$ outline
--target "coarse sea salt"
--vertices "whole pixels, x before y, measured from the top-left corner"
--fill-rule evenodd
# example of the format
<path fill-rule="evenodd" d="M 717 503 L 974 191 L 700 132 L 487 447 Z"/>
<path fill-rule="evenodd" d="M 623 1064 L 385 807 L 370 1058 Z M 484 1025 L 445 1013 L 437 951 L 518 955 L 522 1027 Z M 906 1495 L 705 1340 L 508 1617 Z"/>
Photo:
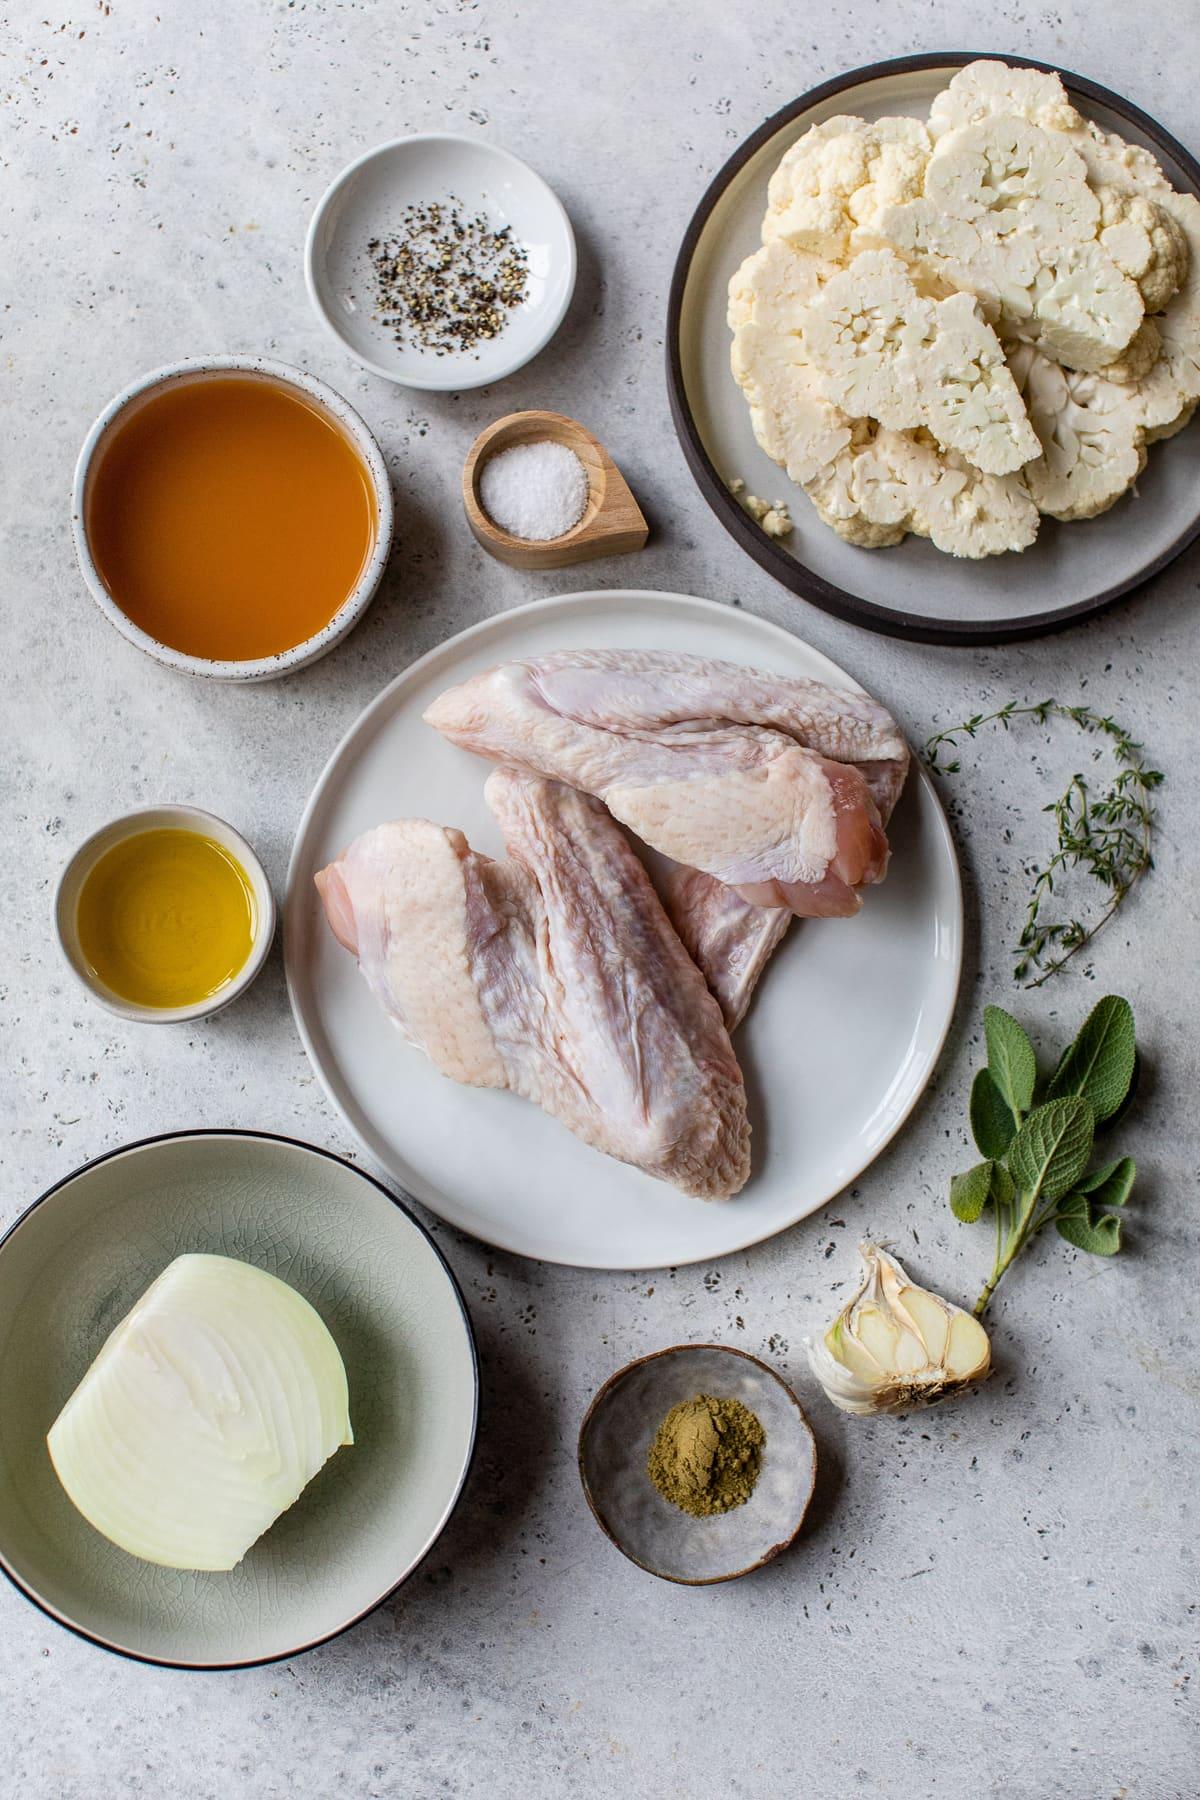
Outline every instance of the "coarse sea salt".
<path fill-rule="evenodd" d="M 578 523 L 586 508 L 589 489 L 587 472 L 580 458 L 567 446 L 548 440 L 510 446 L 486 461 L 479 480 L 480 499 L 490 520 L 510 535 L 530 541 L 546 541 L 561 536 Z"/>

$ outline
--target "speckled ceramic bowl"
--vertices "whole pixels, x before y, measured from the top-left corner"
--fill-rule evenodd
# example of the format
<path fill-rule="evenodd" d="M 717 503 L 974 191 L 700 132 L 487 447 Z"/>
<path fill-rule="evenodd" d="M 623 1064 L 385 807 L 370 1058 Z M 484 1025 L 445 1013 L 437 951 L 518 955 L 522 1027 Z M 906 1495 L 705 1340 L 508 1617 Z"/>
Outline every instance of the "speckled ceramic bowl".
<path fill-rule="evenodd" d="M 99 1158 L 51 1188 L 0 1239 L 0 1569 L 50 1617 L 98 1645 L 136 1659 L 190 1670 L 238 1667 L 295 1655 L 345 1630 L 380 1604 L 417 1566 L 443 1530 L 467 1478 L 477 1428 L 478 1378 L 472 1329 L 454 1277 L 424 1227 L 378 1182 L 329 1153 L 290 1139 L 237 1131 L 196 1131 L 136 1143 Z M 113 1545 L 76 1510 L 57 1481 L 45 1434 L 114 1327 L 169 1262 L 186 1252 L 216 1253 L 247 1261 L 287 1281 L 309 1300 L 329 1327 L 346 1366 L 354 1443 L 339 1450 L 231 1572 L 186 1572 L 150 1565 Z"/>
<path fill-rule="evenodd" d="M 304 372 L 273 360 L 245 355 L 186 359 L 142 376 L 111 401 L 98 416 L 82 446 L 75 470 L 71 527 L 83 578 L 101 611 L 129 642 L 168 667 L 193 675 L 231 682 L 257 682 L 277 678 L 315 662 L 350 632 L 366 610 L 380 582 L 390 552 L 394 521 L 390 483 L 382 452 L 362 418 L 335 390 Z M 369 475 L 376 504 L 377 529 L 373 550 L 352 592 L 321 631 L 282 652 L 263 658 L 223 661 L 190 655 L 159 642 L 131 620 L 107 589 L 92 555 L 86 525 L 89 488 L 98 453 L 108 433 L 127 410 L 169 385 L 231 375 L 251 375 L 296 390 L 302 399 L 324 411 L 341 429 L 362 458 Z"/>
<path fill-rule="evenodd" d="M 815 1482 L 816 1454 L 813 1436 L 794 1393 L 772 1369 L 747 1353 L 719 1345 L 680 1345 L 635 1361 L 612 1376 L 594 1397 L 581 1426 L 578 1455 L 584 1493 L 600 1527 L 627 1557 L 648 1573 L 685 1585 L 704 1585 L 733 1579 L 762 1567 L 791 1544 L 799 1533 Z M 722 1515 L 697 1519 L 672 1505 L 657 1492 L 646 1472 L 647 1455 L 659 1425 L 672 1406 L 701 1393 L 739 1400 L 758 1416 L 766 1433 L 759 1478 L 748 1501 Z"/>

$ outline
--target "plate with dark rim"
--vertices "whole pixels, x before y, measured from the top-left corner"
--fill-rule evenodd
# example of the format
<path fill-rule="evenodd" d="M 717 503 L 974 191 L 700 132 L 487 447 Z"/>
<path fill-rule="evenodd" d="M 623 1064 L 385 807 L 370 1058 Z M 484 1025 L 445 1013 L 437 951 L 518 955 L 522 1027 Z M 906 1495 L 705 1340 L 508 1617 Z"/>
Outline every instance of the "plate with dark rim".
<path fill-rule="evenodd" d="M 759 564 L 796 594 L 836 616 L 889 635 L 946 643 L 993 643 L 1034 636 L 1092 615 L 1149 580 L 1200 537 L 1200 426 L 1154 447 L 1136 490 L 1095 520 L 1067 523 L 1045 519 L 1030 550 L 975 562 L 954 558 L 911 535 L 898 545 L 873 551 L 846 544 L 821 522 L 805 496 L 755 442 L 745 401 L 730 372 L 726 300 L 728 278 L 758 243 L 769 177 L 787 148 L 808 129 L 836 114 L 927 116 L 930 103 L 961 65 L 997 52 L 930 53 L 871 65 L 827 81 L 774 114 L 743 143 L 709 185 L 684 235 L 671 282 L 667 329 L 667 376 L 672 415 L 686 460 L 709 505 L 732 536 Z M 1137 106 L 1083 77 L 1057 69 L 1079 111 L 1108 130 L 1150 149 L 1178 189 L 1200 194 L 1200 163 Z M 795 524 L 787 540 L 771 539 L 728 491 L 735 477 L 767 500 L 787 498 Z M 1053 69 L 1030 58 L 1003 58 L 1016 66 Z"/>
<path fill-rule="evenodd" d="M 375 1609 L 412 1573 L 441 1535 L 466 1482 L 475 1443 L 479 1377 L 472 1330 L 457 1283 L 425 1227 L 378 1181 L 325 1150 L 263 1132 L 195 1130 L 146 1139 L 100 1156 L 46 1190 L 0 1240 L 0 1570 L 43 1612 L 90 1642 L 138 1661 L 185 1669 L 229 1669 L 289 1658 L 341 1633 Z M 45 1433 L 111 1332 L 153 1280 L 178 1255 L 196 1251 L 228 1255 L 266 1269 L 300 1291 L 325 1319 L 346 1365 L 355 1442 L 338 1450 L 288 1509 L 230 1572 L 187 1572 L 151 1565 L 116 1547 L 78 1513 L 57 1481 L 46 1446 Z"/>

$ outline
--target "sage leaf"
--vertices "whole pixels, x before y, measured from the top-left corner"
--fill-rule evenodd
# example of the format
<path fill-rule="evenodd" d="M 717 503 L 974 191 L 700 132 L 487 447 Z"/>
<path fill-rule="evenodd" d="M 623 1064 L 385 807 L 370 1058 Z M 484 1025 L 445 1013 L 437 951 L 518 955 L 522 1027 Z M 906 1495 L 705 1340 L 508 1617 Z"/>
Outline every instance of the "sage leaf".
<path fill-rule="evenodd" d="M 1035 1054 L 1030 1039 L 1019 1023 L 1001 1007 L 990 1005 L 985 1008 L 984 1023 L 989 1072 L 998 1090 L 1014 1114 L 1018 1117 L 1028 1111 L 1032 1103 L 1037 1073 Z"/>
<path fill-rule="evenodd" d="M 1087 1196 L 1092 1205 L 1113 1208 L 1122 1207 L 1128 1198 L 1136 1175 L 1136 1166 L 1132 1158 L 1124 1157 L 1093 1170 L 1075 1183 L 1074 1193 Z"/>
<path fill-rule="evenodd" d="M 987 1069 L 981 1069 L 974 1078 L 969 1101 L 969 1114 L 972 1131 L 978 1148 L 983 1156 L 994 1159 L 1004 1155 L 1016 1132 L 1017 1122 Z"/>
<path fill-rule="evenodd" d="M 1103 1120 L 1099 1127 L 1106 1133 L 1119 1125 L 1131 1108 L 1136 1098 L 1141 1076 L 1142 1060 L 1140 1051 L 1135 1049 L 1133 1072 L 1129 1088 L 1124 1099 L 1115 1111 Z"/>
<path fill-rule="evenodd" d="M 1057 1216 L 1055 1223 L 1059 1235 L 1076 1248 L 1096 1255 L 1109 1256 L 1116 1254 L 1120 1247 L 1120 1218 L 1111 1214 L 1102 1214 L 1093 1221 L 1086 1210 Z"/>
<path fill-rule="evenodd" d="M 1000 1208 L 1011 1206 L 1016 1198 L 1016 1185 L 1004 1162 L 993 1162 L 990 1185 L 990 1198 Z"/>
<path fill-rule="evenodd" d="M 990 1158 L 977 1164 L 968 1171 L 952 1177 L 950 1187 L 950 1204 L 955 1217 L 964 1222 L 971 1223 L 979 1219 L 990 1197 L 993 1171 L 997 1165 Z"/>
<path fill-rule="evenodd" d="M 1030 1113 L 1010 1144 L 1007 1156 L 1008 1169 L 1019 1187 L 1026 1195 L 1041 1194 L 1051 1200 L 1070 1191 L 1085 1172 L 1091 1154 L 1094 1136 L 1094 1117 L 1090 1103 L 1079 1095 L 1049 1101 Z"/>
<path fill-rule="evenodd" d="M 1106 996 L 1096 1004 L 1055 1073 L 1046 1096 L 1052 1100 L 1074 1095 L 1088 1100 L 1097 1123 L 1107 1119 L 1117 1111 L 1127 1096 L 1134 1073 L 1135 1035 L 1133 1016 L 1128 1001 L 1116 996 Z"/>

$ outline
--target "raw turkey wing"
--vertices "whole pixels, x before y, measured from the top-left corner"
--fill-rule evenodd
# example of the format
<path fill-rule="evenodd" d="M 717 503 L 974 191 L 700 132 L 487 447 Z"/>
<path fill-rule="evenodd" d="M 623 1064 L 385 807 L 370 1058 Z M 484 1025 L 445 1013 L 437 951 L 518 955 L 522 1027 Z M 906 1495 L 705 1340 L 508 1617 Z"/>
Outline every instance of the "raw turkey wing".
<path fill-rule="evenodd" d="M 680 939 L 720 1005 L 728 1030 L 732 1032 L 745 1014 L 762 973 L 796 916 L 788 908 L 765 908 L 746 901 L 739 892 L 702 871 L 670 863 L 663 878 L 663 904 Z"/>
<path fill-rule="evenodd" d="M 354 955 L 378 1000 L 406 1036 L 445 1073 L 464 1083 L 514 1090 L 553 1115 L 589 1144 L 704 1199 L 736 1194 L 749 1175 L 749 1129 L 743 1080 L 717 1005 L 674 931 L 634 851 L 597 801 L 554 782 L 499 768 L 484 791 L 513 859 L 501 864 L 471 850 L 461 832 L 416 819 L 381 825 L 363 835 L 316 878 L 331 928 Z"/>
<path fill-rule="evenodd" d="M 732 1032 L 745 1015 L 762 973 L 787 932 L 794 916 L 789 910 L 753 905 L 730 887 L 702 871 L 668 863 L 662 887 L 665 908 L 680 937 L 721 1006 L 728 1029 Z M 908 755 L 897 760 L 866 765 L 864 770 L 879 808 L 881 822 L 886 829 L 906 778 Z"/>
<path fill-rule="evenodd" d="M 909 753 L 887 711 L 868 698 L 815 683 L 669 651 L 563 651 L 535 660 L 499 665 L 438 696 L 424 717 L 454 743 L 492 759 L 556 779 L 595 795 L 642 840 L 682 864 L 704 870 L 758 905 L 784 907 L 802 915 L 850 915 L 861 906 L 860 888 L 883 878 L 888 854 L 879 809 L 902 786 Z"/>

